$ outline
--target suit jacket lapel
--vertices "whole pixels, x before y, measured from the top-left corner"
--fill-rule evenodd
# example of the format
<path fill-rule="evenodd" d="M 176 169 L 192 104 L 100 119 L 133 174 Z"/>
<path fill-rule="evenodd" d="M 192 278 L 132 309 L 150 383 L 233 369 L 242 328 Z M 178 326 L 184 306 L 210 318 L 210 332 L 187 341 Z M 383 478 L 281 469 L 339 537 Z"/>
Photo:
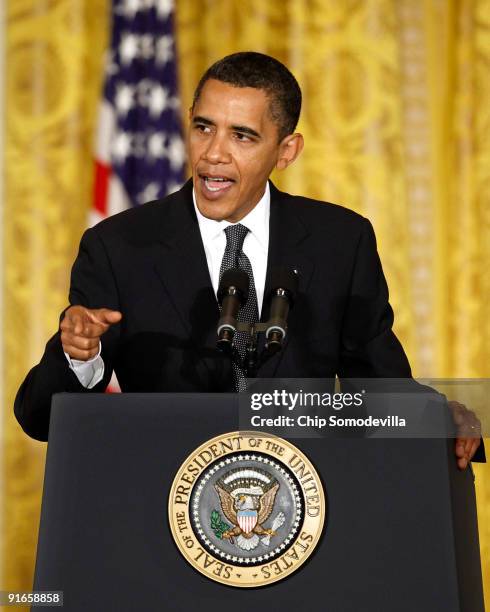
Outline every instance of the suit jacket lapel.
<path fill-rule="evenodd" d="M 168 203 L 162 204 L 166 209 L 162 219 L 161 237 L 155 247 L 155 267 L 169 297 L 178 313 L 184 327 L 192 338 L 201 346 L 213 346 L 215 342 L 216 326 L 219 316 L 219 310 L 209 274 L 206 257 L 192 200 L 192 181 L 188 181 L 184 186 Z"/>
<path fill-rule="evenodd" d="M 308 252 L 308 241 L 309 231 L 295 209 L 298 204 L 292 202 L 287 195 L 281 192 L 270 182 L 271 198 L 269 244 L 266 280 L 261 320 L 264 321 L 268 320 L 270 309 L 270 296 L 272 289 L 272 272 L 275 267 L 284 267 L 298 271 L 298 299 L 307 292 L 314 266 L 314 261 Z M 287 334 L 281 351 L 263 365 L 260 369 L 260 378 L 274 377 L 282 359 L 288 348 L 290 336 Z M 293 305 L 288 318 L 288 327 L 301 327 L 301 322 L 297 320 L 296 312 Z M 263 338 L 258 348 L 262 348 Z"/>

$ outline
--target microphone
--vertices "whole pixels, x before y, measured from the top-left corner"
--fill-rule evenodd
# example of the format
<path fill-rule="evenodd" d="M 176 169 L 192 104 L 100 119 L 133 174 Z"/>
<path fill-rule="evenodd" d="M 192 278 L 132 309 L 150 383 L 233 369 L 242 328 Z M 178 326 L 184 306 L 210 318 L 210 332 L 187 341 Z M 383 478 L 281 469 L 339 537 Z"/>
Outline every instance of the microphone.
<path fill-rule="evenodd" d="M 238 312 L 241 306 L 247 302 L 249 290 L 249 276 L 245 271 L 238 268 L 233 268 L 224 272 L 221 279 L 217 295 L 219 303 L 221 306 L 221 315 L 218 322 L 217 333 L 218 337 L 217 344 L 217 348 L 223 351 L 230 351 L 236 329 Z"/>
<path fill-rule="evenodd" d="M 298 285 L 298 275 L 296 270 L 284 268 L 273 268 L 271 276 L 271 286 L 272 284 L 270 317 L 266 331 L 266 343 L 265 348 L 271 353 L 275 353 L 281 349 L 283 341 L 286 335 L 287 325 L 287 320 L 290 308 L 293 306 L 297 291 Z"/>

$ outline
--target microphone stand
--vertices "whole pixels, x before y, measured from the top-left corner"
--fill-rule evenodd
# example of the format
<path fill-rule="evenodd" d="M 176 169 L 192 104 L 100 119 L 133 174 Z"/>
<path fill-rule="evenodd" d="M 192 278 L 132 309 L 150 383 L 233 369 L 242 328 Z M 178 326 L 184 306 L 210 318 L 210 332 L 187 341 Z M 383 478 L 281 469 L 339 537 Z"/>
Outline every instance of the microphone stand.
<path fill-rule="evenodd" d="M 259 366 L 257 358 L 258 357 L 257 350 L 257 338 L 258 336 L 256 328 L 256 324 L 251 324 L 250 333 L 250 340 L 248 344 L 246 349 L 245 360 L 245 367 L 247 375 L 247 378 L 256 378 L 257 371 Z"/>
<path fill-rule="evenodd" d="M 270 343 L 264 348 L 258 357 L 258 346 L 257 342 L 259 333 L 264 332 L 269 328 L 270 322 L 258 323 L 238 322 L 236 327 L 237 331 L 245 332 L 250 335 L 250 340 L 247 346 L 244 361 L 244 368 L 247 374 L 247 378 L 256 378 L 258 368 L 261 366 L 276 353 L 280 350 L 281 346 L 278 342 L 271 344 Z"/>

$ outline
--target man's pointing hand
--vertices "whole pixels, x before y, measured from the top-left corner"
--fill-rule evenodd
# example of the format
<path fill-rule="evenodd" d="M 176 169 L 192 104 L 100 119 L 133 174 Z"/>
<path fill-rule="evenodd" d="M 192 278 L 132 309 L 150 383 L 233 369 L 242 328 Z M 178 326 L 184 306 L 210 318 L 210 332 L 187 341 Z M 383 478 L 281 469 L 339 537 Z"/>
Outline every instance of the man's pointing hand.
<path fill-rule="evenodd" d="M 89 309 L 82 306 L 72 306 L 66 310 L 65 315 L 60 325 L 61 333 L 61 340 L 64 352 L 68 354 L 71 359 L 86 361 L 96 356 L 99 349 L 99 342 L 100 336 L 106 332 L 112 324 L 118 323 L 122 319 L 122 315 L 119 311 L 110 310 L 106 308 L 94 309 Z"/>

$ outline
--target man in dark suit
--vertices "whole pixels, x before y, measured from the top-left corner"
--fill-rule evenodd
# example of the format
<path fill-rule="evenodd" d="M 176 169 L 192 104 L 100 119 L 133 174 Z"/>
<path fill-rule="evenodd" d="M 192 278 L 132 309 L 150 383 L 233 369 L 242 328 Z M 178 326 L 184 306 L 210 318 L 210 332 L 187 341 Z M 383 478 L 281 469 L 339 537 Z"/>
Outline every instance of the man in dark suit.
<path fill-rule="evenodd" d="M 277 265 L 297 270 L 299 278 L 298 298 L 288 320 L 288 333 L 284 349 L 259 368 L 258 377 L 311 378 L 355 377 L 410 378 L 410 365 L 392 329 L 393 317 L 372 227 L 366 219 L 344 208 L 282 193 L 267 180 L 274 167 L 281 170 L 293 163 L 303 148 L 303 137 L 295 131 L 301 107 L 301 91 L 292 74 L 276 59 L 257 53 L 238 53 L 218 61 L 204 74 L 197 88 L 190 115 L 189 148 L 192 178 L 178 193 L 109 218 L 85 233 L 71 274 L 70 307 L 63 313 L 59 331 L 48 343 L 41 362 L 31 370 L 18 392 L 14 411 L 25 432 L 38 439 L 47 440 L 51 395 L 60 391 L 104 391 L 114 369 L 124 392 L 229 391 L 238 388 L 243 371 L 239 355 L 231 358 L 216 350 L 216 325 L 220 314 L 216 294 L 220 278 L 231 261 L 248 272 L 252 288 L 245 308 L 254 319 L 268 320 L 271 271 Z M 464 468 L 477 450 L 479 439 L 461 437 L 455 446 L 459 466 Z"/>

